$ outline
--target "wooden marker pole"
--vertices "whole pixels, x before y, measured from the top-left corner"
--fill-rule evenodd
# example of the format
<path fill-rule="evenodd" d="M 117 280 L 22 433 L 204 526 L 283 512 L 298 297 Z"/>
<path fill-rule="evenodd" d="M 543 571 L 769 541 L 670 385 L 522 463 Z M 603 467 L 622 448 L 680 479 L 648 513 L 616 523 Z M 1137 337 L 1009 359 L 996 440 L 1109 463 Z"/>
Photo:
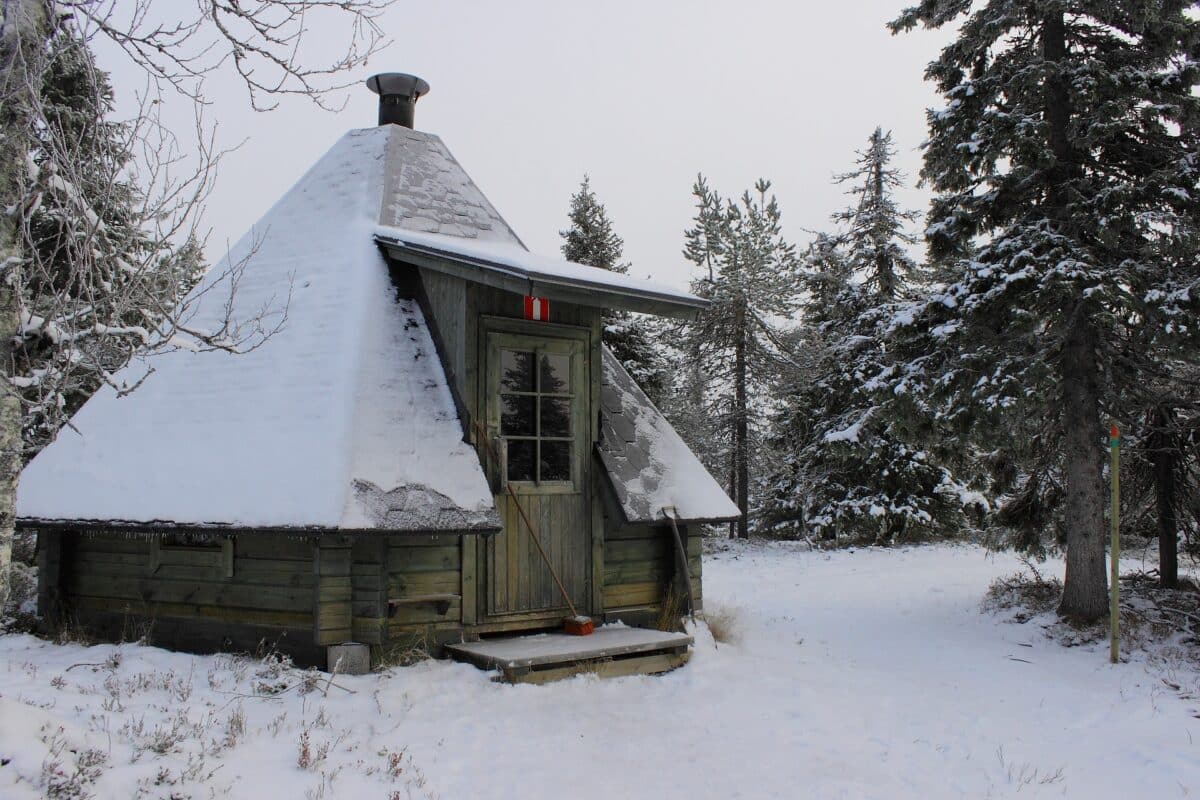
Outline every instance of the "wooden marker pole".
<path fill-rule="evenodd" d="M 1113 424 L 1110 429 L 1110 443 L 1111 462 L 1110 473 L 1112 491 L 1110 517 L 1111 523 L 1110 564 L 1110 660 L 1114 664 L 1119 662 L 1119 567 L 1120 549 L 1119 526 L 1119 503 L 1120 481 L 1119 476 L 1120 454 L 1120 441 L 1118 426 Z"/>

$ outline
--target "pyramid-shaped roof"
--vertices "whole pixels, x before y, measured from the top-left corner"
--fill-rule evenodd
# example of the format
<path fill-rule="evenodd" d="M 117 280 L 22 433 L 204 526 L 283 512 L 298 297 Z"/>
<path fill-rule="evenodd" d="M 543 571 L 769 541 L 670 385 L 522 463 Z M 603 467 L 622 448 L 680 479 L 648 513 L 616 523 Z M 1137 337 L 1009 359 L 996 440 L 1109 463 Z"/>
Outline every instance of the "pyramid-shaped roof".
<path fill-rule="evenodd" d="M 230 265 L 245 264 L 233 297 L 235 320 L 287 311 L 283 327 L 261 347 L 249 353 L 173 351 L 135 362 L 114 377 L 117 384 L 135 382 L 150 367 L 156 373 L 125 397 L 105 386 L 80 409 L 69 427 L 24 470 L 17 493 L 20 519 L 280 528 L 417 529 L 500 527 L 474 448 L 464 443 L 462 429 L 420 307 L 398 299 L 372 231 L 382 222 L 515 241 L 515 236 L 434 135 L 388 126 L 347 133 L 281 198 L 195 290 L 197 312 L 190 326 L 217 325 L 224 315 Z"/>
<path fill-rule="evenodd" d="M 449 258 L 464 252 L 489 254 L 480 269 L 500 262 L 535 273 L 567 276 L 578 287 L 657 298 L 687 311 L 703 300 L 647 282 L 630 287 L 626 276 L 531 255 L 437 137 L 390 124 L 344 135 L 266 214 L 192 292 L 190 328 L 210 330 L 220 326 L 232 296 L 233 319 L 283 325 L 262 347 L 244 353 L 179 349 L 136 360 L 113 377 L 115 385 L 133 385 L 151 369 L 155 373 L 135 391 L 123 395 L 107 385 L 90 398 L 56 439 L 29 464 L 18 483 L 17 514 L 26 523 L 150 524 L 274 529 L 485 530 L 501 527 L 477 454 L 465 441 L 458 414 L 424 316 L 416 302 L 398 297 L 376 238 L 381 231 L 400 246 L 436 245 Z M 230 295 L 230 271 L 237 271 L 236 292 Z"/>

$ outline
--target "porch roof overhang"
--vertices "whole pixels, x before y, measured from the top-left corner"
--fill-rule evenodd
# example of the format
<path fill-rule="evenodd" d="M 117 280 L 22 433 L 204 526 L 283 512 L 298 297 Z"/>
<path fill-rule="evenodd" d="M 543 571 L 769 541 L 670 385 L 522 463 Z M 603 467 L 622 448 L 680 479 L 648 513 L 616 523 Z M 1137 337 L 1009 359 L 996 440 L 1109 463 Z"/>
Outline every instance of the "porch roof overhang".
<path fill-rule="evenodd" d="M 618 273 L 572 262 L 540 256 L 513 245 L 385 227 L 376 229 L 375 241 L 391 259 L 515 293 L 589 306 L 620 309 L 662 316 L 692 320 L 711 303 L 695 295 Z"/>

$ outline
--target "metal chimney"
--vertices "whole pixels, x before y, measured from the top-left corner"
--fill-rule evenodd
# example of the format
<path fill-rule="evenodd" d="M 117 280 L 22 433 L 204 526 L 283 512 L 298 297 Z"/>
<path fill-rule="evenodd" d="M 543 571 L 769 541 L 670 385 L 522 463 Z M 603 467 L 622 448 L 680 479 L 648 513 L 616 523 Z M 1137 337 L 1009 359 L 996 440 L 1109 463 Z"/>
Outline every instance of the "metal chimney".
<path fill-rule="evenodd" d="M 378 125 L 395 124 L 410 128 L 414 128 L 414 112 L 416 101 L 430 90 L 429 84 L 424 80 L 413 75 L 401 73 L 381 73 L 367 79 L 366 84 L 370 90 L 380 96 L 378 120 Z"/>

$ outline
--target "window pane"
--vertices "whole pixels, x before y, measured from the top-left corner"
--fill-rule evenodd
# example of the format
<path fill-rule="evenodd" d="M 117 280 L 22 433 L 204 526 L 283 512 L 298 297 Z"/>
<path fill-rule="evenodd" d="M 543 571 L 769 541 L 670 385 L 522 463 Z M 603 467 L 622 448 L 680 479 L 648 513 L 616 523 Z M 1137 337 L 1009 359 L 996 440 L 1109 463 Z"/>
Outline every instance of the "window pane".
<path fill-rule="evenodd" d="M 540 398 L 541 415 L 539 435 L 545 437 L 570 436 L 570 399 Z"/>
<path fill-rule="evenodd" d="M 507 395 L 501 395 L 501 434 L 508 436 L 531 436 L 536 435 L 534 420 L 535 398 L 531 396 Z"/>
<path fill-rule="evenodd" d="M 541 383 L 539 391 L 544 394 L 562 394 L 571 392 L 570 379 L 570 356 L 563 354 L 542 354 L 541 359 Z"/>
<path fill-rule="evenodd" d="M 508 440 L 507 445 L 507 481 L 534 481 L 534 467 L 536 442 L 532 440 Z"/>
<path fill-rule="evenodd" d="M 570 458 L 570 442 L 541 441 L 540 446 L 541 457 L 540 466 L 540 481 L 571 481 Z"/>
<path fill-rule="evenodd" d="M 534 356 L 533 352 L 507 350 L 501 349 L 501 385 L 504 390 L 518 392 L 535 392 L 534 379 Z"/>

